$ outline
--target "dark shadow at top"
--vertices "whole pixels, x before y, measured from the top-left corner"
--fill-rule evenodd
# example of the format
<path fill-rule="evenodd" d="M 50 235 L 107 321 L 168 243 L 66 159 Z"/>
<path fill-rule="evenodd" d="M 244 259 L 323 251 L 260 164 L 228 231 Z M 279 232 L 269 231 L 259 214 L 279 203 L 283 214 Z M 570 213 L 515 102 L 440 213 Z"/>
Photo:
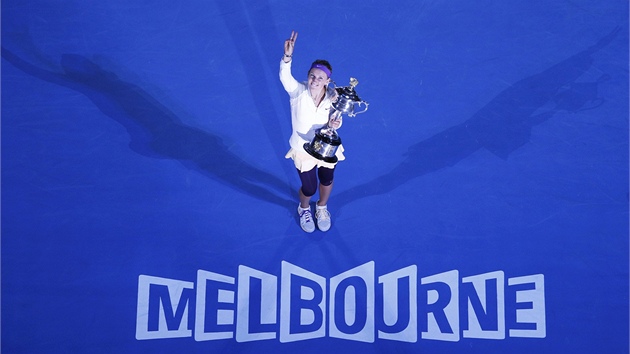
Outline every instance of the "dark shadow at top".
<path fill-rule="evenodd" d="M 3 47 L 2 57 L 19 69 L 37 78 L 75 90 L 87 96 L 105 114 L 124 126 L 130 134 L 130 147 L 135 151 L 145 156 L 176 159 L 189 168 L 194 169 L 223 184 L 252 197 L 288 208 L 296 204 L 289 200 L 290 186 L 277 177 L 246 162 L 227 148 L 220 136 L 183 124 L 177 115 L 159 102 L 139 86 L 121 80 L 114 73 L 106 71 L 90 60 L 79 55 L 67 54 L 62 56 L 61 63 L 64 73 L 58 73 L 40 68 L 25 61 Z"/>
<path fill-rule="evenodd" d="M 504 160 L 514 151 L 528 142 L 533 127 L 544 122 L 561 110 L 575 111 L 583 109 L 588 104 L 592 109 L 604 103 L 597 95 L 597 85 L 605 76 L 595 83 L 574 83 L 577 79 L 589 69 L 593 62 L 592 55 L 611 42 L 621 29 L 616 27 L 611 33 L 599 40 L 597 44 L 539 73 L 523 79 L 503 91 L 466 121 L 439 133 L 410 147 L 403 161 L 391 171 L 370 181 L 344 191 L 335 196 L 332 202 L 342 207 L 361 198 L 388 193 L 414 178 L 454 165 L 483 147 Z M 554 102 L 555 107 L 544 113 L 536 113 L 550 102 Z"/>

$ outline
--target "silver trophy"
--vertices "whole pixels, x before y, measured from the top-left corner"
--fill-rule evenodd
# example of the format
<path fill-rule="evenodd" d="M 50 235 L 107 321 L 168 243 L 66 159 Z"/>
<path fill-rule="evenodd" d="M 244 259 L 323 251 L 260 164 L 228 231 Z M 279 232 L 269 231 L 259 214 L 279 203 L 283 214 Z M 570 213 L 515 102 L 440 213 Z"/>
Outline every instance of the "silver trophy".
<path fill-rule="evenodd" d="M 334 127 L 330 126 L 331 121 L 337 121 L 341 119 L 343 114 L 347 114 L 349 117 L 353 117 L 368 110 L 368 103 L 360 99 L 354 89 L 358 84 L 357 78 L 350 78 L 350 82 L 349 86 L 343 87 L 335 87 L 338 97 L 337 101 L 332 104 L 329 115 L 329 123 L 325 126 L 316 131 L 316 135 L 310 143 L 305 143 L 304 148 L 310 155 L 320 160 L 331 163 L 336 163 L 338 159 L 335 154 L 338 148 L 341 144 L 341 140 Z M 355 109 L 363 109 L 358 111 Z"/>

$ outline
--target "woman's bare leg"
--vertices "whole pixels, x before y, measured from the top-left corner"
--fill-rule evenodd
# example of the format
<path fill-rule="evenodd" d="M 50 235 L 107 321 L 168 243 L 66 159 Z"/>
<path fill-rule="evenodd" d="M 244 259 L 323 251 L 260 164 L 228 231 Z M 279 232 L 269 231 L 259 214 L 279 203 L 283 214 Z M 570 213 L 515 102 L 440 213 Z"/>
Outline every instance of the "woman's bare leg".
<path fill-rule="evenodd" d="M 326 206 L 332 190 L 333 184 L 334 183 L 329 184 L 331 185 L 325 186 L 321 184 L 319 186 L 319 200 L 316 205 L 322 206 Z"/>

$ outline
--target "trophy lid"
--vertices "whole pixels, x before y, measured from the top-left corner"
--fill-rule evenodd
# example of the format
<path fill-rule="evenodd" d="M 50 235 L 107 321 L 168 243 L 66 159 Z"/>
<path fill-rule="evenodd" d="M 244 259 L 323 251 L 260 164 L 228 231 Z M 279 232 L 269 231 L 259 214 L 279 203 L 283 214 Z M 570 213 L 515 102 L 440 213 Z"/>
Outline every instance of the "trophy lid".
<path fill-rule="evenodd" d="M 355 78 L 351 77 L 349 86 L 343 87 L 336 87 L 335 89 L 340 97 L 340 98 L 344 98 L 345 100 L 349 100 L 358 102 L 361 101 L 354 89 L 358 84 L 358 80 Z"/>

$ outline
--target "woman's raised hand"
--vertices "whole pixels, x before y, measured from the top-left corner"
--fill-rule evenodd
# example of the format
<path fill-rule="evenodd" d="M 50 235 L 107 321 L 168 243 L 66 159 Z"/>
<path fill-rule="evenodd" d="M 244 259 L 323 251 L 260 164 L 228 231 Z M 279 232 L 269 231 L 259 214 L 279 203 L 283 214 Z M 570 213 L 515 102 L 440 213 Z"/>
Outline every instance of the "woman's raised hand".
<path fill-rule="evenodd" d="M 284 52 L 285 56 L 291 57 L 293 55 L 294 47 L 295 43 L 297 39 L 298 33 L 292 30 L 291 37 L 285 41 L 284 46 Z"/>

